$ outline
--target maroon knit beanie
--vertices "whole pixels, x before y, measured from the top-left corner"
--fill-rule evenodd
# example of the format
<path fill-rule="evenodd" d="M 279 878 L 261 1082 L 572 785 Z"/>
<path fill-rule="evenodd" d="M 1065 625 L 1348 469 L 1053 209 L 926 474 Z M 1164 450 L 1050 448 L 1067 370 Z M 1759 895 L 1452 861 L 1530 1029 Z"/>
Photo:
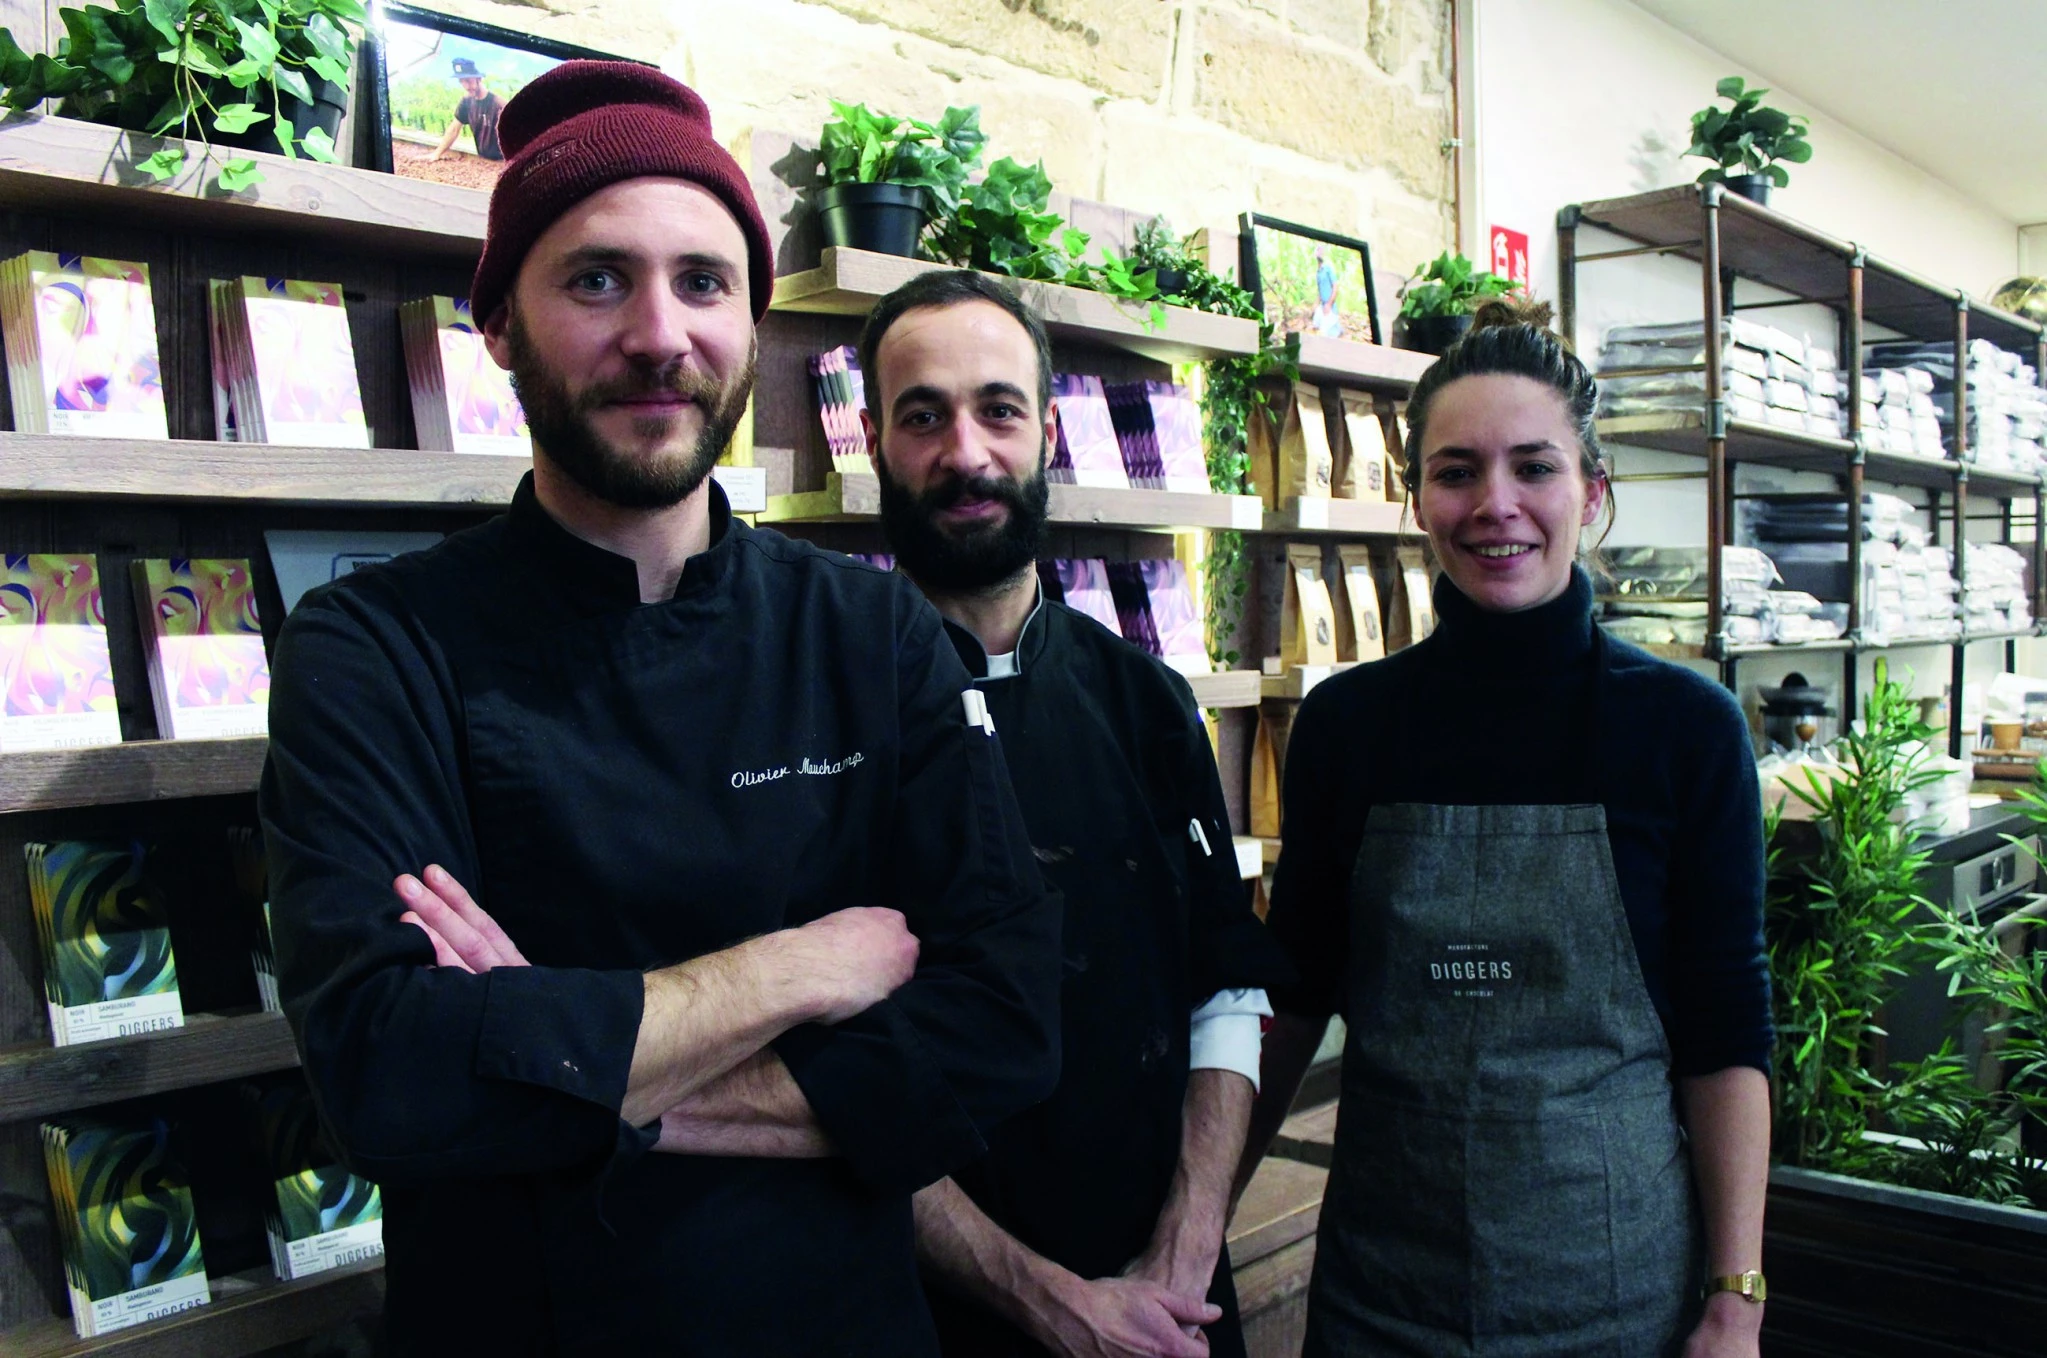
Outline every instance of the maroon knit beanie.
<path fill-rule="evenodd" d="M 471 311 L 481 325 L 510 294 L 522 262 L 535 241 L 571 206 L 613 183 L 646 175 L 687 179 L 714 194 L 732 212 L 748 242 L 751 301 L 756 321 L 765 316 L 773 290 L 773 262 L 768 232 L 746 177 L 730 154 L 714 140 L 707 107 L 696 93 L 652 67 L 629 62 L 569 60 L 531 81 L 503 107 L 498 137 L 508 159 L 491 197 L 486 243 L 471 286 Z"/>

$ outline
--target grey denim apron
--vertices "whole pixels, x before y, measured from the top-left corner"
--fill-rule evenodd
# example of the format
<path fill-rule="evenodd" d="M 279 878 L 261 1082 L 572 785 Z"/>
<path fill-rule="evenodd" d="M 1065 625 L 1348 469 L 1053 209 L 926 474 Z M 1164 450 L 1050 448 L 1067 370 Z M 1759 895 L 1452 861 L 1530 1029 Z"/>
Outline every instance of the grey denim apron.
<path fill-rule="evenodd" d="M 1334 1164 L 1322 1208 L 1304 1358 L 1413 1355 L 1417 1358 L 1651 1358 L 1678 1350 L 1699 1310 L 1695 1194 L 1674 1104 L 1666 1037 L 1641 975 L 1614 870 L 1603 805 L 1467 807 L 1408 805 L 1371 808 L 1352 880 L 1346 1045 Z"/>

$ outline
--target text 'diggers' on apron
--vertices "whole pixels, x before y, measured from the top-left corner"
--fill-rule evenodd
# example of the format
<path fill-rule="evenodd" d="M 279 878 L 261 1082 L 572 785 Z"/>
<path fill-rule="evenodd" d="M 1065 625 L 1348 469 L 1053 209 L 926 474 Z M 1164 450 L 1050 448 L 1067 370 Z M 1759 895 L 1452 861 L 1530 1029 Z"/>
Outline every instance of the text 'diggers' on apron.
<path fill-rule="evenodd" d="M 1372 807 L 1350 889 L 1352 940 L 1340 1117 L 1332 1172 L 1321 1219 L 1305 1354 L 1313 1356 L 1654 1358 L 1675 1348 L 1696 1308 L 1696 1223 L 1690 1169 L 1674 1107 L 1666 1037 L 1642 979 L 1613 867 L 1603 806 Z"/>

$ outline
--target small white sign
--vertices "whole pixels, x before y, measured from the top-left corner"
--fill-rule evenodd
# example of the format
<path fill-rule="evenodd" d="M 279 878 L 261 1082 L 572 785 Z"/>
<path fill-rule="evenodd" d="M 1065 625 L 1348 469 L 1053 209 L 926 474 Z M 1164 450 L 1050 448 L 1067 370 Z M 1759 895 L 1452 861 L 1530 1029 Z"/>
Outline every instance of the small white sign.
<path fill-rule="evenodd" d="M 1297 500 L 1297 525 L 1302 529 L 1323 530 L 1329 528 L 1330 506 L 1328 498 L 1303 496 Z"/>
<path fill-rule="evenodd" d="M 740 467 L 719 465 L 713 468 L 713 477 L 724 491 L 733 511 L 743 513 L 758 513 L 766 510 L 766 469 L 762 467 Z"/>
<path fill-rule="evenodd" d="M 1263 503 L 1257 496 L 1230 496 L 1230 527 L 1236 530 L 1259 530 L 1263 525 Z"/>

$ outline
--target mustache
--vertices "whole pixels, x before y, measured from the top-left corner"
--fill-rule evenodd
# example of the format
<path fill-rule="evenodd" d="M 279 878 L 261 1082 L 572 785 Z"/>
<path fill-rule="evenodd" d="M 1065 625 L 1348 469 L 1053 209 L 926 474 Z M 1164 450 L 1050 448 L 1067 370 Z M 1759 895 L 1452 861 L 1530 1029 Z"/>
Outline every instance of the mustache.
<path fill-rule="evenodd" d="M 969 498 L 996 501 L 1015 511 L 1025 508 L 1027 503 L 1024 484 L 1012 478 L 983 476 L 961 477 L 956 476 L 928 488 L 918 496 L 920 507 L 928 512 L 948 509 Z"/>
<path fill-rule="evenodd" d="M 678 396 L 710 409 L 715 408 L 724 391 L 723 385 L 707 375 L 672 363 L 662 369 L 636 372 L 627 376 L 594 384 L 578 395 L 576 405 L 579 410 L 588 411 L 616 401 L 642 399 L 658 396 Z"/>

